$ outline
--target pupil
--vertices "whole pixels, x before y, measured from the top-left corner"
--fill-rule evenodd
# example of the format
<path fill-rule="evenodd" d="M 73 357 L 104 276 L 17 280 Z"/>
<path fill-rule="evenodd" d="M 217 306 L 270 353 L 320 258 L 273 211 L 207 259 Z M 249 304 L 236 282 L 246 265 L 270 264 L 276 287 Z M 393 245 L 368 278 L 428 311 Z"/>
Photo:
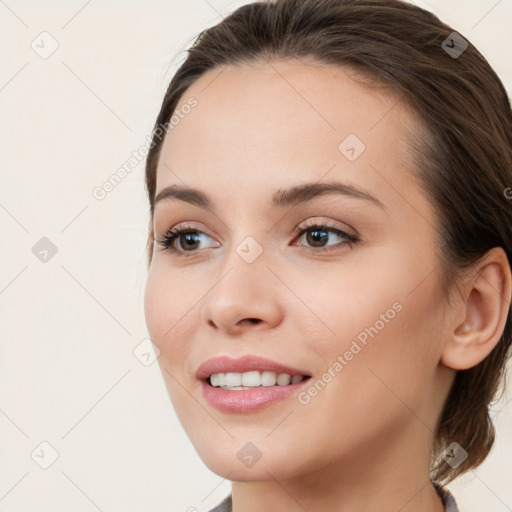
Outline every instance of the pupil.
<path fill-rule="evenodd" d="M 190 248 L 193 248 L 193 244 L 196 243 L 197 243 L 197 234 L 191 233 L 187 233 L 183 236 L 185 236 L 187 243 L 186 241 L 186 246 Z M 191 238 L 194 238 L 195 236 L 196 240 L 191 240 Z"/>
<path fill-rule="evenodd" d="M 308 243 L 310 243 L 314 245 L 319 242 L 328 238 L 328 236 L 325 231 L 319 230 L 310 231 L 311 237 L 308 234 Z M 319 235 L 319 234 L 323 234 L 324 235 Z M 311 238 L 312 240 L 309 239 Z"/>

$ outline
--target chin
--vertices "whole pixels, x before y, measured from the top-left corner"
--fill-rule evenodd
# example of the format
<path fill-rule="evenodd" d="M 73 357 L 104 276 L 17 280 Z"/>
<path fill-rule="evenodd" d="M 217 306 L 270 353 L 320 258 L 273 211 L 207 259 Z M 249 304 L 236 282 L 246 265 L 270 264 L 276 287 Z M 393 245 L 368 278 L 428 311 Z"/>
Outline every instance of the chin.
<path fill-rule="evenodd" d="M 234 438 L 221 444 L 216 444 L 203 438 L 201 445 L 194 444 L 197 452 L 205 465 L 215 474 L 232 481 L 268 481 L 274 478 L 279 480 L 297 477 L 301 474 L 301 468 L 297 461 L 291 460 L 289 455 L 283 453 L 271 446 L 262 447 L 263 442 L 256 441 L 253 446 L 247 441 Z M 256 447 L 261 446 L 261 451 Z"/>

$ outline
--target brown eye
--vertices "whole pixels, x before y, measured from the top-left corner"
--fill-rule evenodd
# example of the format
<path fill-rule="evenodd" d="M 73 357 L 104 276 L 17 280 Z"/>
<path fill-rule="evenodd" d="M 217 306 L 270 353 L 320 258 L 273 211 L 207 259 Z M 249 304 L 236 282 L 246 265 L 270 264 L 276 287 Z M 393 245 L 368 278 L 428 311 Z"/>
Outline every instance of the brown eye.
<path fill-rule="evenodd" d="M 299 245 L 303 245 L 309 249 L 315 248 L 319 249 L 311 252 L 327 252 L 335 249 L 341 246 L 351 246 L 360 240 L 355 235 L 349 234 L 336 226 L 331 226 L 323 224 L 313 224 L 298 228 L 298 237 L 303 237 L 305 234 L 305 244 L 297 244 Z M 339 239 L 341 239 L 341 243 L 326 245 L 329 241 L 330 238 L 334 238 L 334 234 Z M 334 244 L 334 249 L 330 247 Z"/>
<path fill-rule="evenodd" d="M 156 241 L 161 246 L 166 250 L 178 256 L 191 256 L 198 252 L 199 246 L 201 242 L 202 235 L 209 238 L 212 238 L 202 231 L 192 228 L 179 226 L 169 230 L 164 234 L 162 238 Z M 176 248 L 175 242 L 178 242 L 179 248 Z"/>

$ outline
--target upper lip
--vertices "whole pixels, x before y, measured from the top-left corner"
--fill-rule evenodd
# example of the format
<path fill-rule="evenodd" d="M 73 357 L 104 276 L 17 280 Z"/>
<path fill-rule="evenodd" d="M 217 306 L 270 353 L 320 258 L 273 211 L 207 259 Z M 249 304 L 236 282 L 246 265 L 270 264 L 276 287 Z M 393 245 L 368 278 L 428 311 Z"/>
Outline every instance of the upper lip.
<path fill-rule="evenodd" d="M 209 359 L 200 365 L 196 373 L 196 377 L 200 380 L 206 380 L 211 374 L 233 372 L 242 373 L 255 370 L 266 371 L 271 371 L 277 373 L 285 373 L 292 376 L 295 375 L 312 376 L 307 371 L 300 369 L 294 368 L 284 364 L 254 355 L 247 355 L 237 358 L 232 358 L 228 356 L 220 356 Z"/>

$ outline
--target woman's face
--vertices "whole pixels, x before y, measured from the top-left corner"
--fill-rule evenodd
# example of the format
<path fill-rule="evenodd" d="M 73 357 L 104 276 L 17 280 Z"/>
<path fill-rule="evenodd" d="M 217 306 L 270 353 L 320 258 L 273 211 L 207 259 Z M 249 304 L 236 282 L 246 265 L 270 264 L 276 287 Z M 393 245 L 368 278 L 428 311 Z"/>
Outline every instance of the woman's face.
<path fill-rule="evenodd" d="M 212 70 L 194 83 L 181 98 L 174 121 L 164 141 L 158 165 L 156 195 L 172 185 L 197 189 L 210 198 L 211 210 L 169 195 L 156 203 L 154 211 L 155 238 L 160 241 L 169 229 L 179 227 L 195 232 L 172 241 L 173 252 L 155 243 L 145 294 L 145 314 L 150 337 L 161 352 L 159 362 L 176 414 L 202 459 L 211 470 L 232 480 L 263 480 L 298 477 L 325 468 L 367 468 L 396 455 L 415 465 L 420 458 L 428 468 L 430 439 L 454 372 L 439 364 L 448 329 L 442 319 L 446 308 L 440 286 L 434 210 L 413 177 L 414 166 L 405 141 L 405 128 L 415 129 L 414 120 L 399 98 L 381 89 L 364 87 L 349 77 L 349 70 L 292 60 Z M 289 396 L 243 412 L 218 409 L 202 396 L 204 383 L 195 376 L 200 364 L 216 356 L 240 357 L 247 355 L 259 356 L 305 372 L 312 378 L 297 385 Z M 347 188 L 320 193 L 314 188 L 335 182 Z M 315 186 L 300 194 L 284 192 L 308 184 Z M 243 395 L 242 389 L 222 392 Z"/>

